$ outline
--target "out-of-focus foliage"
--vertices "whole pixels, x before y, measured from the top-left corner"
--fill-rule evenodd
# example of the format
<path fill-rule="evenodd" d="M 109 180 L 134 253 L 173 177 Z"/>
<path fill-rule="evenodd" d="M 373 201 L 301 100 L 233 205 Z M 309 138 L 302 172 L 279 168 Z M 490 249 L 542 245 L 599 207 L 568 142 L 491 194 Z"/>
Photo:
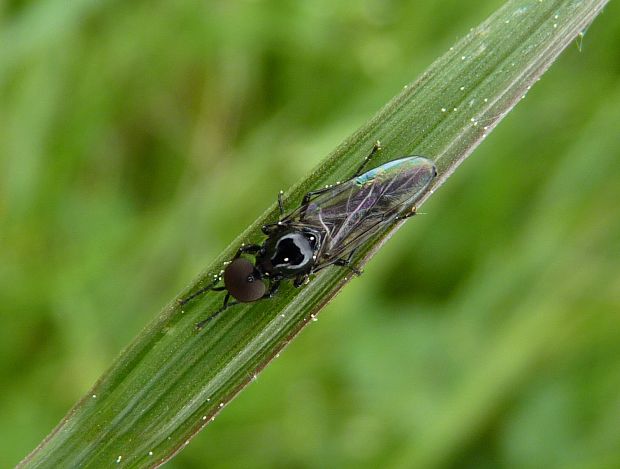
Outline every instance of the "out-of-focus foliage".
<path fill-rule="evenodd" d="M 153 314 L 271 202 L 280 188 L 289 186 L 464 33 L 500 5 L 499 1 L 286 2 L 282 1 L 173 2 L 51 1 L 9 1 L 0 6 L 0 365 L 0 467 L 12 466 L 41 440 Z M 620 20 L 613 2 L 574 48 L 569 49 L 465 165 L 423 208 L 428 213 L 409 222 L 313 325 L 168 467 L 238 467 L 415 466 L 612 467 L 620 465 L 620 220 L 616 203 L 620 197 Z"/>

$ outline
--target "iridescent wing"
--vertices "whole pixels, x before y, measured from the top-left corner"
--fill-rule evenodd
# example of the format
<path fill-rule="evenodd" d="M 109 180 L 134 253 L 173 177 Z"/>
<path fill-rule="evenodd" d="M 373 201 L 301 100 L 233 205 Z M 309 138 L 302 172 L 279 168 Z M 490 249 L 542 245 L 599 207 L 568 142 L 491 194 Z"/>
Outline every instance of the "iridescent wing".
<path fill-rule="evenodd" d="M 426 158 L 413 156 L 392 161 L 371 170 L 346 182 L 334 186 L 316 195 L 282 220 L 283 223 L 316 227 L 325 233 L 321 248 L 317 254 L 316 270 L 347 255 L 374 235 L 384 226 L 393 222 L 400 215 L 410 211 L 429 186 L 436 173 L 434 164 Z"/>

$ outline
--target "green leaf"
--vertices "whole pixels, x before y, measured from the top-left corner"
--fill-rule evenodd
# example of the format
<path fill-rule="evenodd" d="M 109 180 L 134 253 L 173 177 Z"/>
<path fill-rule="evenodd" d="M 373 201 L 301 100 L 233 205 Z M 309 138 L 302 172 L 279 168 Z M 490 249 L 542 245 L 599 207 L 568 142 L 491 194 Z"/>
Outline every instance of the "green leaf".
<path fill-rule="evenodd" d="M 132 467 L 156 466 L 171 458 L 262 370 L 350 279 L 346 269 L 331 268 L 324 271 L 303 288 L 297 289 L 288 284 L 271 300 L 236 306 L 198 332 L 193 325 L 219 309 L 223 294 L 205 294 L 182 306 L 175 300 L 135 339 L 91 390 L 69 413 L 39 447 L 22 462 L 22 467 L 101 467 L 115 462 Z M 439 174 L 421 204 L 436 190 L 523 96 L 560 53 L 587 27 L 607 2 L 603 0 L 516 0 L 509 2 L 438 59 L 417 81 L 407 86 L 374 117 L 339 147 L 312 173 L 288 192 L 285 198 L 287 209 L 294 208 L 306 192 L 349 177 L 378 139 L 384 148 L 375 161 L 376 165 L 406 154 L 422 155 L 435 160 Z M 260 225 L 277 219 L 276 204 L 251 225 L 179 298 L 185 296 L 209 283 L 242 242 L 261 242 Z M 358 264 L 363 266 L 395 229 L 395 225 L 361 251 Z"/>

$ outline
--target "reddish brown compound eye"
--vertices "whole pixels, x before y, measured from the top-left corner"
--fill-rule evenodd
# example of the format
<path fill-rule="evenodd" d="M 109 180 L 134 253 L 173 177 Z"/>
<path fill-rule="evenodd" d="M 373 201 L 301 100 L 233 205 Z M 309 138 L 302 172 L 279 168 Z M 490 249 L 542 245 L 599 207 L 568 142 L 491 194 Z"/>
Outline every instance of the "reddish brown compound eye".
<path fill-rule="evenodd" d="M 261 279 L 255 278 L 255 269 L 253 264 L 248 260 L 244 258 L 236 258 L 226 268 L 224 274 L 224 284 L 231 296 L 240 302 L 252 302 L 262 298 L 265 293 L 266 289 L 265 283 Z"/>

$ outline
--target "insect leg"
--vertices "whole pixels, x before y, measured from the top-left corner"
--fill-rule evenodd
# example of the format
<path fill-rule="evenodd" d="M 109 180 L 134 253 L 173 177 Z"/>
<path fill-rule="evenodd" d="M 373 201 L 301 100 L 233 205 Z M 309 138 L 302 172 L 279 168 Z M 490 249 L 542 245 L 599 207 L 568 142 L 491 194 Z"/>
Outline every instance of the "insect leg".
<path fill-rule="evenodd" d="M 338 259 L 333 265 L 344 267 L 348 269 L 354 274 L 357 276 L 361 276 L 363 272 L 363 271 L 358 269 L 351 265 L 350 261 L 349 261 L 345 259 Z"/>
<path fill-rule="evenodd" d="M 416 206 L 413 206 L 409 211 L 397 216 L 395 220 L 397 221 L 400 220 L 406 219 L 417 214 L 417 210 Z"/>
<path fill-rule="evenodd" d="M 265 235 L 269 235 L 273 232 L 275 232 L 278 227 L 281 226 L 279 223 L 271 223 L 273 224 L 269 224 L 263 225 L 261 229 L 262 231 Z"/>
<path fill-rule="evenodd" d="M 332 190 L 333 186 L 329 186 L 313 191 L 308 192 L 304 197 L 301 204 L 302 208 L 300 216 L 301 220 L 303 220 L 306 212 L 307 206 L 312 198 L 316 196 L 324 193 L 328 191 Z M 382 149 L 380 141 L 376 141 L 369 155 L 365 157 L 361 164 L 356 171 L 352 177 L 356 177 L 360 175 L 362 171 L 369 161 Z"/>
<path fill-rule="evenodd" d="M 308 192 L 304 197 L 302 201 L 302 205 L 307 205 L 313 197 L 317 196 L 330 190 L 334 187 L 331 186 L 330 187 L 326 187 L 313 191 Z"/>
<path fill-rule="evenodd" d="M 283 198 L 283 191 L 279 191 L 277 199 L 278 201 L 278 206 L 280 214 L 280 221 L 276 223 L 266 224 L 262 226 L 261 230 L 265 235 L 269 235 L 273 232 L 280 226 L 280 222 L 284 217 L 285 211 L 282 196 Z"/>
<path fill-rule="evenodd" d="M 297 288 L 301 287 L 304 283 L 305 284 L 310 275 L 307 274 L 301 274 L 297 276 L 294 281 L 294 287 Z"/>
<path fill-rule="evenodd" d="M 285 212 L 282 198 L 283 194 L 283 191 L 279 191 L 278 194 L 278 205 L 280 213 L 280 218 L 282 218 L 283 217 Z"/>
<path fill-rule="evenodd" d="M 337 259 L 334 263 L 334 265 L 347 268 L 357 276 L 361 276 L 363 272 L 350 264 L 356 250 L 355 248 L 349 255 L 346 259 Z"/>
<path fill-rule="evenodd" d="M 183 299 L 177 300 L 178 305 L 183 305 L 187 303 L 193 299 L 203 294 L 208 291 L 221 291 L 225 290 L 225 287 L 215 287 L 220 280 L 219 276 L 210 284 L 198 290 L 187 297 Z"/>
<path fill-rule="evenodd" d="M 210 321 L 218 316 L 224 311 L 228 308 L 235 305 L 239 303 L 235 301 L 233 302 L 229 302 L 231 295 L 227 293 L 224 300 L 222 307 L 217 311 L 210 316 L 203 320 L 199 322 L 195 325 L 196 329 L 200 330 Z"/>
<path fill-rule="evenodd" d="M 330 186 L 308 192 L 304 197 L 301 204 L 300 220 L 304 220 L 305 218 L 307 207 L 311 199 L 316 196 L 324 193 L 329 191 L 333 189 L 333 186 Z"/>
<path fill-rule="evenodd" d="M 280 280 L 272 280 L 270 284 L 270 288 L 269 289 L 263 296 L 263 298 L 272 298 L 277 292 L 280 286 Z"/>
<path fill-rule="evenodd" d="M 331 190 L 334 186 L 331 186 L 313 191 L 308 192 L 304 197 L 301 204 L 302 208 L 300 217 L 302 221 L 304 219 L 307 206 L 311 199 L 316 196 Z M 365 167 L 372 158 L 382 149 L 380 141 L 376 141 L 369 155 L 365 157 L 361 164 L 356 171 L 352 177 L 356 177 L 360 175 Z"/>
<path fill-rule="evenodd" d="M 363 161 L 353 176 L 354 177 L 355 177 L 359 176 L 362 172 L 364 168 L 373 157 L 382 149 L 380 141 L 376 141 L 374 144 L 372 149 L 369 155 L 365 157 Z"/>
<path fill-rule="evenodd" d="M 241 245 L 234 257 L 233 259 L 237 259 L 244 253 L 256 254 L 261 248 L 263 246 L 256 244 L 249 244 L 247 245 Z"/>
<path fill-rule="evenodd" d="M 380 141 L 376 141 L 369 155 L 365 157 L 363 161 L 356 171 L 352 177 L 356 177 L 360 175 L 362 171 L 368 162 L 382 149 Z M 302 205 L 305 205 L 309 203 L 311 198 L 317 195 L 319 195 L 332 189 L 332 186 L 324 188 L 309 192 L 305 195 L 302 201 Z"/>

